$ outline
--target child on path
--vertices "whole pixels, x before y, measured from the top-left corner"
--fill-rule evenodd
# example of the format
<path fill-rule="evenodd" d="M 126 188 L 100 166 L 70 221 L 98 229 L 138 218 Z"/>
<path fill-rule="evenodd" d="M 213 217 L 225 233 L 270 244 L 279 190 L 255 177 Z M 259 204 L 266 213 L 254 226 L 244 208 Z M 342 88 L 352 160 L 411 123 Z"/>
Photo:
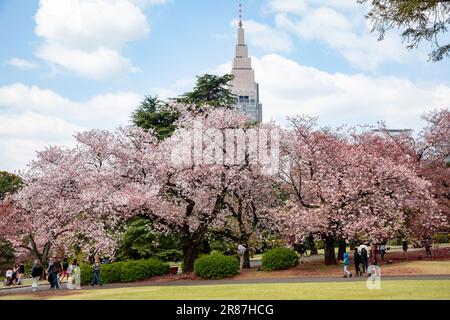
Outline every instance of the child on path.
<path fill-rule="evenodd" d="M 343 258 L 344 259 L 340 262 L 344 264 L 344 277 L 352 277 L 352 273 L 348 270 L 348 265 L 349 267 L 350 262 L 349 258 L 348 253 L 344 253 Z"/>

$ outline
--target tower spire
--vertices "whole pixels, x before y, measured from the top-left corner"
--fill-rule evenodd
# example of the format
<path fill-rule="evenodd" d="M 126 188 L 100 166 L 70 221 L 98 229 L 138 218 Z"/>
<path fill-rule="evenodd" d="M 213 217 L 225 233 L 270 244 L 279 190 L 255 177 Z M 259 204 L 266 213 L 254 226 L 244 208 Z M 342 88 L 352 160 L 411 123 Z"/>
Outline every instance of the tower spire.
<path fill-rule="evenodd" d="M 242 5 L 243 4 L 239 3 L 239 28 L 242 28 L 243 27 L 242 18 Z"/>

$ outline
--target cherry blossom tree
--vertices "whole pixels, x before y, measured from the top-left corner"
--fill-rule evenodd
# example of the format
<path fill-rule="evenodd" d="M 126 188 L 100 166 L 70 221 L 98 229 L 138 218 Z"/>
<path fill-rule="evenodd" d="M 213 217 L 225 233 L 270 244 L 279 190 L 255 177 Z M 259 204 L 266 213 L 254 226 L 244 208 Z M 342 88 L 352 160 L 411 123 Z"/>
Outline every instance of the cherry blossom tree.
<path fill-rule="evenodd" d="M 276 233 L 280 227 L 274 213 L 280 207 L 282 200 L 282 192 L 280 184 L 274 178 L 274 176 L 263 174 L 258 166 L 249 165 L 248 160 L 236 171 L 236 174 L 230 175 L 231 181 L 229 181 L 224 201 L 224 210 L 210 230 L 214 234 L 223 235 L 237 245 L 242 243 L 247 249 L 244 255 L 244 268 L 250 268 L 250 256 L 249 252 L 252 246 L 255 246 L 263 240 L 267 233 Z"/>
<path fill-rule="evenodd" d="M 366 135 L 348 134 L 342 130 L 316 129 L 315 119 L 303 117 L 291 118 L 292 131 L 286 133 L 285 143 L 282 149 L 282 164 L 281 177 L 292 193 L 282 217 L 288 226 L 287 232 L 303 239 L 312 233 L 325 241 L 325 264 L 335 264 L 334 243 L 336 239 L 358 239 L 367 241 L 378 242 L 388 239 L 400 232 L 411 233 L 416 229 L 413 224 L 419 224 L 428 230 L 433 230 L 443 222 L 435 201 L 430 195 L 430 183 L 419 177 L 409 166 L 398 164 L 386 157 L 382 157 L 365 139 Z"/>
<path fill-rule="evenodd" d="M 426 123 L 426 127 L 416 135 L 411 134 L 397 135 L 393 135 L 382 123 L 379 129 L 384 135 L 378 136 L 366 137 L 366 144 L 371 146 L 379 155 L 397 163 L 409 166 L 411 169 L 416 171 L 417 175 L 425 179 L 431 183 L 430 190 L 441 211 L 447 216 L 447 227 L 443 225 L 443 231 L 446 231 L 450 221 L 450 171 L 449 167 L 450 161 L 450 111 L 446 109 L 430 111 L 421 117 Z M 430 233 L 423 233 L 423 237 L 429 237 Z"/>
<path fill-rule="evenodd" d="M 249 167 L 247 162 L 237 162 L 229 158 L 231 153 L 236 156 L 236 152 L 231 152 L 224 143 L 227 130 L 246 129 L 247 118 L 233 110 L 207 108 L 195 109 L 182 105 L 177 105 L 180 115 L 175 131 L 171 137 L 159 142 L 151 132 L 146 132 L 138 128 L 126 128 L 108 135 L 98 131 L 93 131 L 80 134 L 77 138 L 81 145 L 78 149 L 83 150 L 85 159 L 84 178 L 86 186 L 83 192 L 84 201 L 91 204 L 93 209 L 98 212 L 106 212 L 125 219 L 138 215 L 145 215 L 151 219 L 155 227 L 162 231 L 177 232 L 181 238 L 184 257 L 184 271 L 192 271 L 194 261 L 198 256 L 202 242 L 209 230 L 222 216 L 227 214 L 226 200 L 229 195 L 239 190 L 238 185 L 245 182 L 250 183 L 254 180 L 240 179 L 243 167 Z M 256 173 L 259 165 L 254 165 L 252 173 Z M 236 139 L 231 149 L 235 147 Z"/>
<path fill-rule="evenodd" d="M 91 160 L 78 148 L 71 148 L 50 147 L 38 153 L 36 160 L 31 163 L 29 170 L 22 174 L 26 185 L 18 192 L 8 197 L 4 202 L 5 211 L 1 209 L 0 230 L 15 247 L 18 253 L 25 251 L 46 263 L 50 254 L 54 253 L 58 249 L 63 249 L 67 252 L 71 252 L 76 247 L 80 248 L 87 254 L 97 254 L 114 255 L 116 237 L 112 226 L 116 225 L 118 220 L 105 217 L 103 213 L 97 213 L 92 209 L 96 202 L 88 196 L 92 189 L 92 182 L 87 180 L 86 164 Z"/>

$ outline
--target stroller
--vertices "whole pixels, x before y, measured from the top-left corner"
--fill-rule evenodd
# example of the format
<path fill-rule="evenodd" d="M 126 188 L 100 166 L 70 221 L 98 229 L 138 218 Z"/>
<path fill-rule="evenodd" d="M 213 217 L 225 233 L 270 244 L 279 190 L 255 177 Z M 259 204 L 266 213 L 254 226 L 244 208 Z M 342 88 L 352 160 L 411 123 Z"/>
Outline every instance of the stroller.
<path fill-rule="evenodd" d="M 7 270 L 6 273 L 6 277 L 4 281 L 4 286 L 10 286 L 14 284 L 15 284 L 16 278 L 16 274 L 12 271 L 14 270 Z"/>

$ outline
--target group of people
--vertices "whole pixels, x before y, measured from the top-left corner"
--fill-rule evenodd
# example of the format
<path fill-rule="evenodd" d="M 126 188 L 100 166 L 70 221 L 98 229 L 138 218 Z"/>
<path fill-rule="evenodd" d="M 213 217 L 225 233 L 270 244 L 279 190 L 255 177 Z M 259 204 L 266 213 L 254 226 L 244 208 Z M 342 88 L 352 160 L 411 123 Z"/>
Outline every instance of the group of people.
<path fill-rule="evenodd" d="M 61 283 L 66 277 L 67 281 L 67 288 L 71 290 L 72 289 L 81 289 L 81 270 L 78 263 L 77 259 L 73 260 L 72 264 L 69 264 L 68 259 L 65 257 L 62 264 L 57 258 L 52 258 L 49 262 L 46 272 L 48 276 L 48 280 L 50 284 L 50 290 L 59 289 Z M 35 267 L 42 271 L 42 267 L 40 265 L 40 261 L 36 259 L 35 265 L 33 266 L 33 270 Z M 32 273 L 33 279 L 33 289 L 36 282 L 36 286 L 37 288 L 40 278 L 35 278 Z"/>
<path fill-rule="evenodd" d="M 35 261 L 31 269 L 32 285 L 32 291 L 36 291 L 38 289 L 40 282 L 46 274 L 51 290 L 60 289 L 62 281 L 67 280 L 66 285 L 68 290 L 77 289 L 81 289 L 81 269 L 76 258 L 69 264 L 68 259 L 64 258 L 62 263 L 55 257 L 49 260 L 48 266 L 45 270 L 42 262 L 38 259 Z M 23 279 L 25 272 L 25 267 L 22 261 L 21 263 L 15 265 L 14 269 L 6 271 L 6 278 L 3 284 L 6 286 L 23 284 Z M 92 286 L 98 285 L 103 287 L 103 282 L 100 273 L 102 263 L 106 263 L 105 261 L 101 262 L 100 258 L 96 258 L 94 263 L 92 266 L 93 271 Z"/>
<path fill-rule="evenodd" d="M 22 262 L 16 264 L 13 268 L 6 271 L 6 276 L 4 281 L 4 285 L 6 286 L 15 285 L 19 285 L 23 284 L 23 279 L 25 272 L 25 267 L 23 261 L 20 261 Z"/>
<path fill-rule="evenodd" d="M 381 259 L 384 262 L 384 257 L 387 249 L 386 244 L 382 244 L 378 247 L 374 242 L 369 249 L 368 245 L 362 244 L 358 247 L 355 247 L 353 253 L 353 258 L 355 269 L 356 276 L 361 276 L 364 274 L 368 274 L 370 277 L 369 264 L 374 266 L 378 264 L 378 253 L 380 253 Z M 343 261 L 342 262 L 344 266 L 344 277 L 352 277 L 352 273 L 348 269 L 350 262 L 348 253 L 344 253 Z"/>

